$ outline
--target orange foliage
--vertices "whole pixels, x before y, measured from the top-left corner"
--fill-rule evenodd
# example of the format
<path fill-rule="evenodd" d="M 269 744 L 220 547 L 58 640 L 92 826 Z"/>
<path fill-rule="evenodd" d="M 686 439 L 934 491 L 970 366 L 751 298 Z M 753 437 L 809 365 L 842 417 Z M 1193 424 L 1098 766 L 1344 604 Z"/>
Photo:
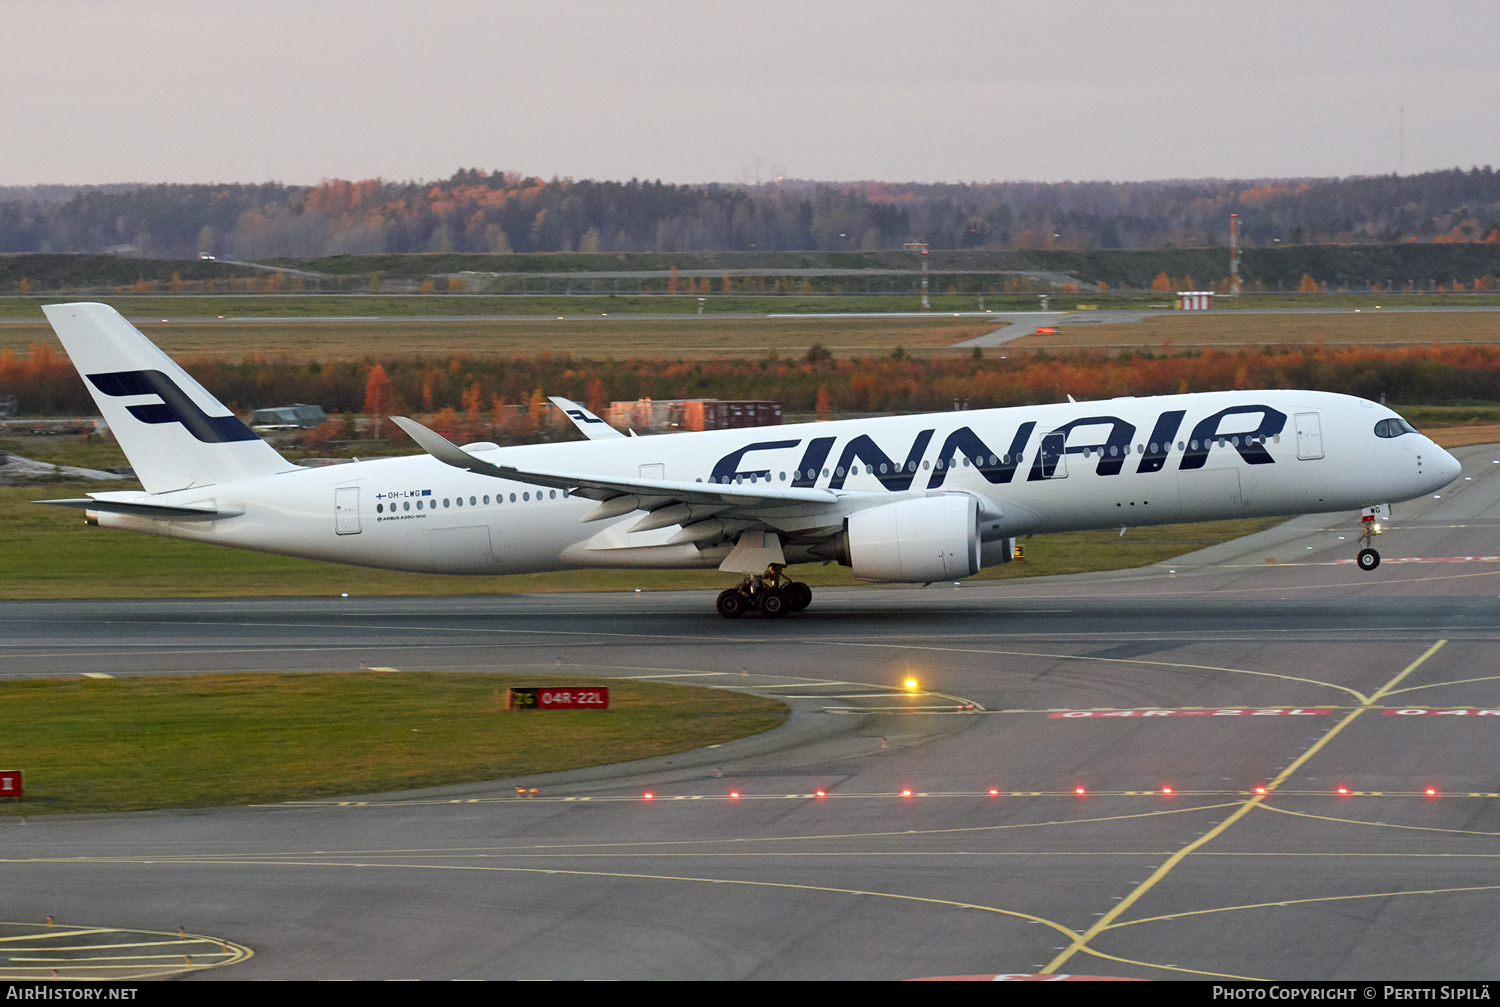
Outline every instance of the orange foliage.
<path fill-rule="evenodd" d="M 392 402 L 392 383 L 383 366 L 377 363 L 368 372 L 365 389 L 364 414 L 372 418 L 371 436 L 378 438 L 383 420 L 390 410 Z"/>

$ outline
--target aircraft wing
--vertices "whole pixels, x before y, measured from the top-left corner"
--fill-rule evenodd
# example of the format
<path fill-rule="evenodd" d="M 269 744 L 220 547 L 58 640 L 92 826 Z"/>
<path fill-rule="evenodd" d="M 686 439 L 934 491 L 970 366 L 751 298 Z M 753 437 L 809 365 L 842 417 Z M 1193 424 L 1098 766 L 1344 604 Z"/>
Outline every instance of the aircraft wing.
<path fill-rule="evenodd" d="M 581 405 L 566 398 L 558 396 L 550 396 L 549 400 L 566 414 L 585 437 L 592 440 L 624 439 L 624 434 L 614 428 L 595 414 Z"/>
<path fill-rule="evenodd" d="M 685 523 L 731 510 L 735 516 L 763 516 L 763 512 L 796 505 L 829 505 L 859 493 L 809 488 L 793 488 L 754 483 L 719 484 L 657 480 L 534 469 L 492 464 L 474 456 L 440 435 L 409 418 L 390 417 L 430 455 L 443 463 L 479 474 L 525 483 L 568 490 L 573 494 L 602 502 L 582 520 L 591 521 L 627 514 L 635 510 L 665 511 L 658 522 L 638 524 L 632 531 Z M 680 513 L 674 504 L 687 505 L 680 509 L 681 520 L 665 520 Z"/>

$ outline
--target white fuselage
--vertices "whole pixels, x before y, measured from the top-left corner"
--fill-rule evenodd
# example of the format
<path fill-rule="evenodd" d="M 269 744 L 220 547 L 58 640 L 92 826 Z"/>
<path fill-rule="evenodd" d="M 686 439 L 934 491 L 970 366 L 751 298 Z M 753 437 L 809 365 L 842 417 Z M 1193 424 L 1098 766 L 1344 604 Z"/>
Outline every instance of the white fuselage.
<path fill-rule="evenodd" d="M 980 533 L 987 542 L 1030 533 L 1355 509 L 1432 493 L 1458 475 L 1457 461 L 1421 434 L 1378 437 L 1374 426 L 1395 413 L 1366 400 L 1328 393 L 1272 390 L 1163 396 L 474 450 L 473 456 L 496 465 L 624 478 L 809 487 L 839 491 L 836 503 L 807 503 L 779 510 L 775 527 L 790 538 L 836 528 L 853 511 L 911 497 L 962 491 L 980 499 Z M 629 533 L 640 512 L 587 524 L 581 520 L 598 503 L 560 490 L 468 472 L 423 455 L 303 469 L 149 496 L 160 504 L 244 511 L 236 516 L 211 521 L 171 521 L 100 512 L 98 524 L 312 559 L 412 571 L 501 574 L 601 566 L 717 567 L 730 545 L 667 544 L 676 527 Z M 814 558 L 788 542 L 788 563 Z"/>

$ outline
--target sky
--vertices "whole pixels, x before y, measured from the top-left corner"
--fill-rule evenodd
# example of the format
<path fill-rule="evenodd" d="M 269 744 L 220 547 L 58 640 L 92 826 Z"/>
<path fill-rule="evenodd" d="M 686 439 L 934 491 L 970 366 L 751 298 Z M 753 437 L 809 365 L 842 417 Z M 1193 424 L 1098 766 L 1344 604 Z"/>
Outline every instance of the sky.
<path fill-rule="evenodd" d="M 551 177 L 741 182 L 787 177 L 824 180 L 945 181 L 1309 177 L 1386 174 L 1399 169 L 1404 105 L 1404 172 L 1500 163 L 1496 103 L 1500 90 L 1500 4 L 1493 2 L 1124 2 L 1035 3 L 853 0 L 702 0 L 698 3 L 472 0 L 236 0 L 0 0 L 0 185 L 142 182 L 315 182 L 327 178 L 439 179 L 467 166 Z"/>

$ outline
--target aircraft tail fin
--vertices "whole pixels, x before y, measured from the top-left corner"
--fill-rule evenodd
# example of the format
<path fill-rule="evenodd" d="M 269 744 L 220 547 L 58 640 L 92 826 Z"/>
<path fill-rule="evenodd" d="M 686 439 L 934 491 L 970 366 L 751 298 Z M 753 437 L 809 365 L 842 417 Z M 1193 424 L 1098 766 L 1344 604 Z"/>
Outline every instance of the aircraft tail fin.
<path fill-rule="evenodd" d="M 96 302 L 44 306 L 43 310 L 147 492 L 158 493 L 182 488 L 244 480 L 287 470 L 291 465 L 113 308 Z"/>

